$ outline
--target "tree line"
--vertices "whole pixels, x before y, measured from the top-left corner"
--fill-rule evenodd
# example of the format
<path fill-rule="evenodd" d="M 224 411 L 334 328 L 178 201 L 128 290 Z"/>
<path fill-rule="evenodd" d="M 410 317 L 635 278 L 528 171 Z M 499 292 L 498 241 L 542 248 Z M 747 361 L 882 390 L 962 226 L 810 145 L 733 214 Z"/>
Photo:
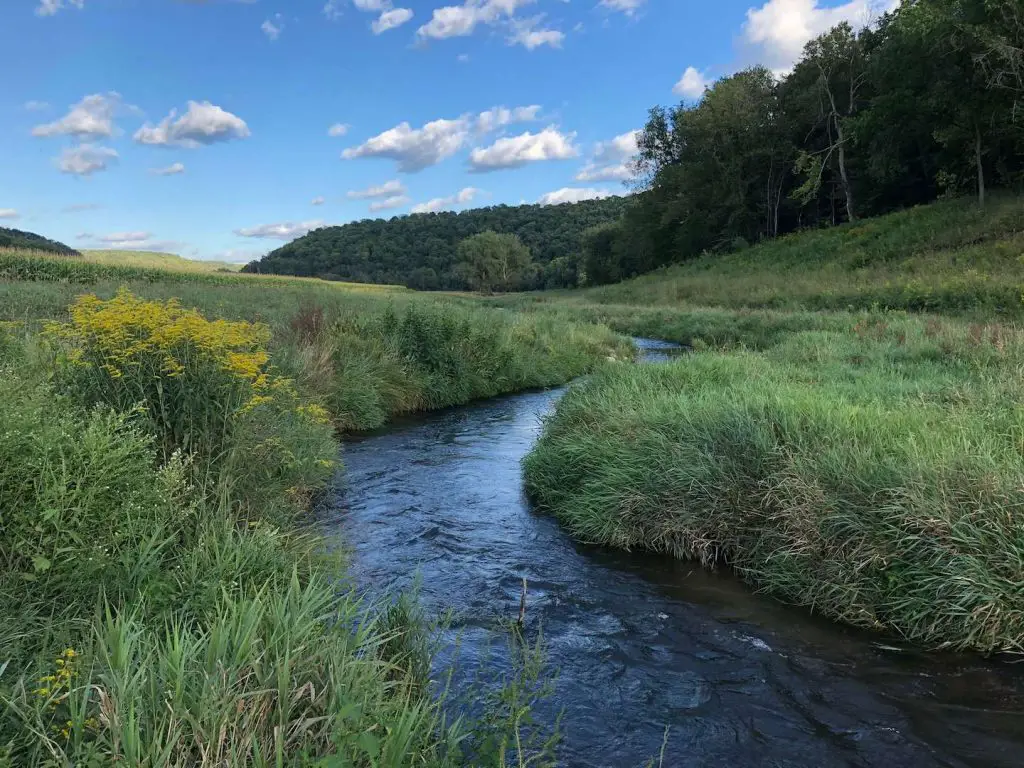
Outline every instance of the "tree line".
<path fill-rule="evenodd" d="M 583 231 L 620 219 L 627 206 L 627 198 L 613 197 L 571 204 L 553 205 L 496 206 L 457 212 L 445 212 L 358 221 L 339 226 L 318 229 L 245 266 L 244 271 L 320 277 L 337 280 L 404 285 L 419 290 L 527 290 L 578 285 Z M 488 232 L 487 237 L 469 240 Z"/>
<path fill-rule="evenodd" d="M 859 31 L 844 23 L 808 43 L 791 73 L 779 78 L 763 67 L 750 68 L 715 82 L 697 103 L 653 108 L 638 141 L 640 152 L 635 162 L 637 197 L 620 221 L 586 232 L 583 269 L 589 283 L 609 283 L 707 252 L 734 250 L 799 229 L 847 222 L 948 196 L 974 194 L 982 206 L 991 186 L 1020 190 L 1024 172 L 1024 4 L 1019 0 L 905 0 L 899 8 Z"/>
<path fill-rule="evenodd" d="M 63 255 L 78 256 L 82 255 L 78 251 L 58 241 L 49 239 L 35 233 L 9 228 L 0 227 L 0 248 L 13 248 L 48 252 Z"/>

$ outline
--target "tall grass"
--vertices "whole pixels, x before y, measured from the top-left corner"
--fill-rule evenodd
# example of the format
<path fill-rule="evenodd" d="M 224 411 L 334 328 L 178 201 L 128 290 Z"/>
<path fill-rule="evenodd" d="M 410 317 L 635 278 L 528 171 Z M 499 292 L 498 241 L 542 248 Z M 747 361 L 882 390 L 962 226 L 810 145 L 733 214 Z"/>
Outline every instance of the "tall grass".
<path fill-rule="evenodd" d="M 1017 405 L 1024 394 L 1019 373 L 1024 360 L 1024 335 L 1002 326 L 890 317 L 885 320 L 865 318 L 841 331 L 797 331 L 765 351 L 704 352 L 665 366 L 624 367 L 598 374 L 566 395 L 525 466 L 529 493 L 581 538 L 621 547 L 654 549 L 712 564 L 728 563 L 753 584 L 784 599 L 854 625 L 891 632 L 932 647 L 1024 652 L 1024 595 L 1019 588 L 1024 566 L 1023 416 Z"/>
<path fill-rule="evenodd" d="M 345 587 L 343 566 L 302 521 L 311 495 L 334 470 L 338 448 L 324 403 L 336 383 L 333 355 L 322 391 L 312 379 L 322 335 L 350 333 L 336 314 L 330 323 L 276 322 L 274 345 L 265 347 L 272 331 L 245 321 L 212 320 L 173 301 L 145 301 L 123 291 L 108 299 L 84 296 L 40 337 L 36 318 L 0 325 L 0 610 L 0 765 L 310 765 L 466 765 L 546 764 L 550 755 L 549 728 L 528 718 L 535 667 L 515 660 L 507 694 L 468 709 L 432 683 L 423 626 L 413 611 L 366 606 Z M 499 362 L 479 352 L 472 366 L 455 370 L 444 349 L 400 348 L 394 324 L 422 323 L 424 344 L 464 344 L 465 339 L 515 341 L 516 326 L 500 319 L 486 331 L 473 327 L 468 310 L 407 308 L 402 312 L 373 303 L 379 313 L 361 322 L 380 331 L 367 343 L 383 345 L 402 376 L 423 375 L 426 408 L 443 400 L 443 388 L 460 377 L 526 360 L 508 346 Z M 602 330 L 594 347 L 547 370 L 547 375 L 566 375 L 566 361 L 590 367 L 612 334 Z M 554 341 L 540 332 L 527 349 L 535 356 Z M 302 380 L 287 378 L 289 366 Z"/>

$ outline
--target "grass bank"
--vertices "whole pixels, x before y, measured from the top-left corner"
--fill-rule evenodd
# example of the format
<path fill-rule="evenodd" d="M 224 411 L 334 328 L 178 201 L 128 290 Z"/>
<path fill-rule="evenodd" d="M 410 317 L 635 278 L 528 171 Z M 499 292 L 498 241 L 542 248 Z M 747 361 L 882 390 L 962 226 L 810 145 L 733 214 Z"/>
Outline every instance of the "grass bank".
<path fill-rule="evenodd" d="M 506 307 L 553 317 L 605 323 L 618 331 L 688 343 L 696 352 L 673 364 L 605 370 L 569 392 L 548 423 L 542 438 L 525 463 L 530 495 L 582 539 L 620 547 L 663 551 L 711 565 L 730 564 L 753 586 L 846 623 L 899 635 L 928 647 L 1024 652 L 1024 428 L 1020 411 L 1024 335 L 1014 322 L 1021 315 L 1021 230 L 1024 208 L 1018 199 L 1004 198 L 984 212 L 962 201 L 945 202 L 831 230 L 799 234 L 736 254 L 713 256 L 614 286 L 562 294 L 513 297 L 500 300 Z"/>
<path fill-rule="evenodd" d="M 652 549 L 712 564 L 730 564 L 755 587 L 850 624 L 894 633 L 927 646 L 1024 652 L 1024 464 L 1024 417 L 1018 405 L 1024 393 L 1019 374 L 1024 358 L 1024 336 L 1003 327 L 903 318 L 861 322 L 844 330 L 797 332 L 767 351 L 703 352 L 665 366 L 623 367 L 598 374 L 566 395 L 526 463 L 528 493 L 582 539 L 620 547 Z"/>
<path fill-rule="evenodd" d="M 308 502 L 338 469 L 338 429 L 370 428 L 403 411 L 438 407 L 517 388 L 559 383 L 624 350 L 611 331 L 422 298 L 403 292 L 353 290 L 320 281 L 168 275 L 128 283 L 103 271 L 86 285 L 49 279 L 0 282 L 0 509 L 0 765 L 348 765 L 357 766 L 546 764 L 551 729 L 530 723 L 530 703 L 539 693 L 536 649 L 511 640 L 509 674 L 497 681 L 500 691 L 452 693 L 430 675 L 430 635 L 413 602 L 367 606 L 346 587 L 344 567 L 305 520 Z"/>

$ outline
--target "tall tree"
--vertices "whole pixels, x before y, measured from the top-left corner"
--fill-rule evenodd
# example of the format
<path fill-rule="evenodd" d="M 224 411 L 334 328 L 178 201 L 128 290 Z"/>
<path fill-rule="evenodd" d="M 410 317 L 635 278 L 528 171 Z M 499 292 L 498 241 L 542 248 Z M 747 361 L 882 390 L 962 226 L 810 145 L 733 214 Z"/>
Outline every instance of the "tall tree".
<path fill-rule="evenodd" d="M 509 291 L 519 287 L 532 262 L 529 250 L 516 235 L 496 233 L 490 230 L 465 239 L 459 245 L 457 250 L 460 265 L 471 288 L 478 291 Z"/>

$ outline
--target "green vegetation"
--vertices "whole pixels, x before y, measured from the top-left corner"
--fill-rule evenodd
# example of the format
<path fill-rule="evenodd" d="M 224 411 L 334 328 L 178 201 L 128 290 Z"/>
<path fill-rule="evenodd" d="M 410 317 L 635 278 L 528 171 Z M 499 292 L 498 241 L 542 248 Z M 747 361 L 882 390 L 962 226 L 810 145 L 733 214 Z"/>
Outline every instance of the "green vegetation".
<path fill-rule="evenodd" d="M 467 238 L 460 243 L 457 250 L 459 261 L 457 269 L 463 275 L 466 282 L 472 290 L 485 292 L 514 290 L 532 281 L 533 277 L 529 249 L 524 246 L 517 236 L 488 231 Z"/>
<path fill-rule="evenodd" d="M 950 196 L 974 193 L 983 205 L 991 187 L 1019 190 L 1024 175 L 1024 134 L 1020 129 L 1020 101 L 1024 93 L 1024 28 L 1018 0 L 925 0 L 903 3 L 873 26 L 858 32 L 844 23 L 808 43 L 792 71 L 780 79 L 761 66 L 718 80 L 696 101 L 652 110 L 638 141 L 637 186 L 642 190 L 619 224 L 588 247 L 586 276 L 589 283 L 613 282 L 707 254 L 727 254 L 787 233 L 849 222 Z"/>
<path fill-rule="evenodd" d="M 541 316 L 525 316 L 382 288 L 358 289 L 310 280 L 165 271 L 65 259 L 77 271 L 58 276 L 58 258 L 5 253 L 20 270 L 0 281 L 0 574 L 0 765 L 282 765 L 331 764 L 361 766 L 549 764 L 552 731 L 529 718 L 530 705 L 540 694 L 538 648 L 513 634 L 495 694 L 452 693 L 431 677 L 429 628 L 408 599 L 386 606 L 367 606 L 346 588 L 344 566 L 305 520 L 309 501 L 337 469 L 337 429 L 372 428 L 399 412 L 437 407 L 514 389 L 562 382 L 627 349 L 611 331 Z"/>
<path fill-rule="evenodd" d="M 530 205 L 489 207 L 456 213 L 446 212 L 361 221 L 316 230 L 248 265 L 245 271 L 319 277 L 332 280 L 398 284 L 421 290 L 464 290 L 470 285 L 458 268 L 457 247 L 462 240 L 487 231 L 517 236 L 528 249 L 536 265 L 523 288 L 577 286 L 575 268 L 566 262 L 575 262 L 580 250 L 580 234 L 587 228 L 618 219 L 627 205 L 626 198 L 613 198 L 552 206 Z"/>
<path fill-rule="evenodd" d="M 189 259 L 175 254 L 160 252 L 125 250 L 83 250 L 82 255 L 85 260 L 103 264 L 127 265 L 162 269 L 207 272 L 239 272 L 243 265 L 226 262 Z"/>
<path fill-rule="evenodd" d="M 44 237 L 34 233 L 13 229 L 0 227 L 0 252 L 4 249 L 27 249 L 64 255 L 79 255 L 77 251 L 62 243 Z"/>
<path fill-rule="evenodd" d="M 732 254 L 706 257 L 619 284 L 582 291 L 495 299 L 499 304 L 559 319 L 605 323 L 616 330 L 688 343 L 695 352 L 672 364 L 602 371 L 568 392 L 525 465 L 528 493 L 582 539 L 620 547 L 657 550 L 715 565 L 730 565 L 756 588 L 849 624 L 896 634 L 929 647 L 1024 652 L 1024 601 L 1019 587 L 1024 559 L 1022 473 L 1021 366 L 1024 362 L 1024 332 L 1011 323 L 1024 314 L 1021 239 L 1024 209 L 1019 198 L 1003 197 L 980 209 L 970 201 L 947 201 L 831 229 L 795 234 Z"/>

